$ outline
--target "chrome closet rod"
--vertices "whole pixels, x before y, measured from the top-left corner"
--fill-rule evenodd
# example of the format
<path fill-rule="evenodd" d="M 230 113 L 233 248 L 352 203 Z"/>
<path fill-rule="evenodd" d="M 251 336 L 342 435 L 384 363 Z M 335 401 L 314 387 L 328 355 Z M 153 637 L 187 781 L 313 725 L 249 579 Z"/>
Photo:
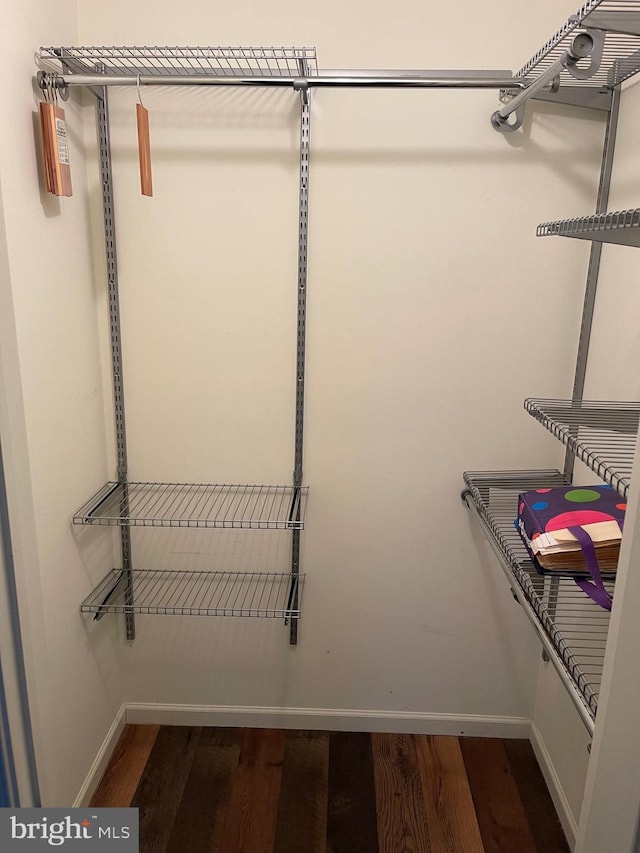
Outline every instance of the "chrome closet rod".
<path fill-rule="evenodd" d="M 70 86 L 166 86 L 247 86 L 270 87 L 292 87 L 297 90 L 313 87 L 397 88 L 488 89 L 524 89 L 527 85 L 522 81 L 510 77 L 462 76 L 436 76 L 422 77 L 418 75 L 379 76 L 367 76 L 351 75 L 346 72 L 342 74 L 306 77 L 286 76 L 261 76 L 179 75 L 162 74 L 154 75 L 143 74 L 139 75 L 55 74 L 55 80 Z"/>

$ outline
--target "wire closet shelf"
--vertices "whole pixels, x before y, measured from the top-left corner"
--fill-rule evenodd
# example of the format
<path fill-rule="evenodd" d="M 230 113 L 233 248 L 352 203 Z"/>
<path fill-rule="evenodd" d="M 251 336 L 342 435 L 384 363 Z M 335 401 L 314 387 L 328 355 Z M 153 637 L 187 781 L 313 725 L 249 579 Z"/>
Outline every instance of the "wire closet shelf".
<path fill-rule="evenodd" d="M 316 48 L 308 47 L 196 47 L 144 46 L 121 47 L 70 46 L 66 47 L 41 47 L 39 55 L 41 60 L 60 62 L 72 72 L 93 72 L 98 69 L 107 74 L 115 76 L 176 77 L 218 76 L 223 77 L 282 77 L 299 76 L 302 72 L 307 76 L 318 75 Z"/>
<path fill-rule="evenodd" d="M 524 401 L 525 410 L 547 429 L 566 446 L 600 478 L 606 483 L 616 489 L 622 498 L 626 499 L 628 495 L 637 440 L 638 427 L 640 419 L 640 402 L 579 401 L 529 398 Z"/>
<path fill-rule="evenodd" d="M 462 493 L 465 501 L 476 513 L 490 542 L 493 546 L 519 600 L 539 635 L 553 663 L 566 680 L 575 703 L 587 728 L 592 732 L 597 709 L 609 623 L 609 613 L 585 596 L 572 579 L 543 576 L 537 572 L 514 525 L 519 493 L 538 488 L 551 488 L 569 484 L 558 470 L 541 471 L 465 472 L 463 476 L 468 490 Z M 614 583 L 610 580 L 604 580 L 606 588 L 613 595 Z"/>
<path fill-rule="evenodd" d="M 609 614 L 584 595 L 571 579 L 538 574 L 514 525 L 517 514 L 518 495 L 525 491 L 571 484 L 557 469 L 540 471 L 464 472 L 466 487 L 463 497 L 468 506 L 474 510 L 520 601 L 556 667 L 569 687 L 573 699 L 589 731 L 593 731 L 609 624 Z M 581 401 L 529 398 L 524 404 L 526 410 L 564 444 L 601 479 L 626 499 L 629 489 L 640 418 L 640 402 Z M 615 582 L 610 576 L 604 583 L 613 597 Z"/>
<path fill-rule="evenodd" d="M 536 234 L 541 237 L 552 236 L 562 236 L 606 243 L 611 243 L 636 247 L 640 247 L 640 208 L 622 211 L 611 212 L 542 223 L 537 228 Z"/>
<path fill-rule="evenodd" d="M 560 72 L 560 83 L 601 88 L 613 88 L 640 70 L 640 0 L 591 0 L 583 4 L 576 14 L 570 17 L 564 25 L 514 76 L 528 83 L 551 67 L 568 50 L 577 31 L 587 28 L 606 31 L 601 64 L 597 71 L 587 79 L 575 80 L 566 69 Z"/>
<path fill-rule="evenodd" d="M 122 526 L 259 529 L 304 529 L 308 486 L 299 487 L 275 485 L 242 485 L 146 482 L 109 482 L 74 514 L 72 523 L 111 526 Z"/>
<path fill-rule="evenodd" d="M 187 571 L 152 569 L 134 569 L 129 572 L 112 570 L 81 604 L 81 612 L 92 613 L 98 618 L 107 613 L 163 615 L 251 617 L 299 619 L 305 575 L 268 572 Z M 132 588 L 135 592 L 135 603 L 131 594 Z"/>

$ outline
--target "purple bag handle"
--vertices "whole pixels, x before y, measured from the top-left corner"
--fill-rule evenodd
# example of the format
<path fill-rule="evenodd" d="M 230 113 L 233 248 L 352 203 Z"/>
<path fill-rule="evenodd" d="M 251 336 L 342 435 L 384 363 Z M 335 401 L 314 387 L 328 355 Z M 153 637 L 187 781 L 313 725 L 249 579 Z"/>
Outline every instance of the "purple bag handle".
<path fill-rule="evenodd" d="M 575 578 L 575 583 L 595 602 L 604 609 L 611 610 L 612 604 L 612 598 L 605 588 L 602 579 L 594 545 L 590 535 L 581 527 L 576 526 L 567 528 L 576 538 L 580 544 L 584 555 L 586 564 L 593 579 L 593 583 L 586 579 Z"/>

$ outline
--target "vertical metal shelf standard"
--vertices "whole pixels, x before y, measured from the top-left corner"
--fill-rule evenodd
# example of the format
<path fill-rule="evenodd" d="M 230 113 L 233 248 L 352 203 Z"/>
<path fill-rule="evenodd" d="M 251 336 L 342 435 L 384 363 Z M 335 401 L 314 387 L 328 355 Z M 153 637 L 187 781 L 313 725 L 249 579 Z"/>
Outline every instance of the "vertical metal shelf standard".
<path fill-rule="evenodd" d="M 591 245 L 585 290 L 572 397 L 572 402 L 577 403 L 583 399 L 589 350 L 601 260 L 602 244 L 594 241 Z M 608 205 L 619 114 L 620 100 L 620 91 L 619 86 L 610 93 L 610 107 L 607 118 L 596 205 L 596 214 L 604 212 Z M 563 472 L 568 481 L 573 477 L 575 458 L 575 453 L 569 446 L 566 452 Z"/>
<path fill-rule="evenodd" d="M 310 94 L 307 81 L 317 73 L 315 48 L 41 48 L 40 58 L 61 63 L 67 82 L 56 72 L 39 74 L 38 81 L 43 88 L 50 82 L 62 93 L 67 93 L 67 83 L 88 86 L 96 96 L 100 167 L 109 303 L 109 316 L 118 482 L 105 485 L 74 517 L 74 523 L 118 526 L 120 531 L 122 569 L 110 572 L 82 604 L 81 611 L 94 613 L 97 620 L 109 612 L 125 613 L 126 640 L 135 639 L 135 613 L 281 617 L 290 628 L 290 644 L 296 644 L 304 575 L 300 575 L 300 538 L 304 523 L 307 489 L 302 484 L 304 407 L 310 127 Z M 129 483 L 128 469 L 116 238 L 107 87 L 133 74 L 139 86 L 143 76 L 156 84 L 267 83 L 292 79 L 301 103 L 297 310 L 296 385 L 293 486 L 223 486 L 200 484 Z M 292 535 L 291 572 L 197 573 L 133 568 L 130 527 L 141 524 L 146 526 L 287 529 Z M 135 512 L 141 500 L 144 511 L 150 506 L 146 496 L 160 493 L 170 496 L 158 518 Z M 197 517 L 181 518 L 176 508 L 184 509 L 184 494 L 190 497 L 189 507 L 198 507 Z M 204 513 L 204 508 L 226 506 L 222 517 Z M 205 601 L 194 599 L 194 591 L 205 592 Z M 144 596 L 137 602 L 134 581 Z M 247 508 L 260 506 L 257 518 Z M 229 517 L 230 507 L 241 514 Z M 83 74 L 92 79 L 80 81 Z"/>
<path fill-rule="evenodd" d="M 112 175 L 112 164 L 109 125 L 108 92 L 106 87 L 101 87 L 97 92 L 97 117 L 103 212 L 108 290 L 113 392 L 118 481 L 122 484 L 120 511 L 128 515 L 128 470 L 121 333 L 116 235 Z M 135 620 L 132 610 L 134 603 L 132 568 L 131 535 L 128 526 L 120 529 L 121 557 L 124 581 L 126 610 L 125 615 L 126 640 L 131 641 L 135 640 Z"/>
<path fill-rule="evenodd" d="M 310 106 L 311 94 L 308 88 L 301 88 L 300 93 L 300 147 L 298 257 L 297 326 L 295 414 L 294 455 L 293 483 L 295 489 L 300 490 L 302 486 L 303 467 L 304 413 L 306 332 L 306 301 L 307 287 L 309 168 L 310 144 Z M 291 572 L 294 579 L 298 577 L 300 564 L 300 526 L 296 525 L 292 531 Z M 299 589 L 297 584 L 291 584 L 288 605 L 297 612 L 299 604 Z M 290 644 L 297 644 L 298 618 L 290 618 Z M 306 59 L 298 59 L 300 76 L 305 80 L 309 75 L 309 65 Z M 300 503 L 298 503 L 296 521 L 300 521 Z"/>

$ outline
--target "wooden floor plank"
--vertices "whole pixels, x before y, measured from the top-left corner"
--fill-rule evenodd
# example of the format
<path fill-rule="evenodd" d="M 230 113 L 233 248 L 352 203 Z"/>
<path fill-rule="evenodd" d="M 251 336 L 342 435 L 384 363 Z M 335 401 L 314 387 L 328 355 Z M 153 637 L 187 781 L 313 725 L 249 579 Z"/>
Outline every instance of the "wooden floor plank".
<path fill-rule="evenodd" d="M 139 807 L 142 853 L 329 853 L 528 853 L 568 853 L 569 849 L 529 741 L 406 735 L 143 726 L 126 726 L 91 802 L 91 807 Z"/>
<path fill-rule="evenodd" d="M 375 733 L 371 734 L 377 810 L 378 846 L 380 853 L 428 853 L 432 850 L 427 824 L 427 814 L 414 738 L 407 734 L 387 734 Z"/>
<path fill-rule="evenodd" d="M 553 803 L 529 740 L 510 739 L 503 742 L 511 771 L 519 790 L 521 798 L 538 850 L 548 853 L 569 853 L 570 849 L 555 810 Z"/>
<path fill-rule="evenodd" d="M 126 725 L 111 756 L 106 770 L 97 789 L 90 800 L 90 807 L 129 807 L 138 786 L 150 753 L 155 743 L 160 727 L 156 725 Z"/>
<path fill-rule="evenodd" d="M 286 741 L 274 849 L 274 853 L 325 853 L 326 848 L 328 793 L 329 733 L 312 731 L 288 731 Z"/>
<path fill-rule="evenodd" d="M 226 819 L 219 850 L 237 853 L 269 853 L 273 850 L 285 747 L 285 732 L 281 730 L 244 729 L 239 762 L 233 778 Z"/>
<path fill-rule="evenodd" d="M 331 732 L 330 736 L 329 751 L 328 813 L 327 826 L 327 853 L 377 853 L 378 847 L 374 775 L 370 735 L 365 733 L 341 732 Z"/>
<path fill-rule="evenodd" d="M 485 853 L 459 742 L 456 737 L 438 737 L 423 735 L 415 735 L 416 749 L 426 807 L 429 832 L 433 853 Z"/>
<path fill-rule="evenodd" d="M 500 740 L 477 738 L 460 738 L 460 744 L 483 843 L 486 853 L 504 853 L 511 850 L 520 853 L 546 853 L 546 851 L 538 851 L 521 801 L 517 786 L 510 770 L 503 744 Z"/>
<path fill-rule="evenodd" d="M 140 831 L 140 853 L 155 853 L 165 850 L 170 837 L 201 732 L 201 728 L 176 726 L 162 726 L 159 732 L 145 769 L 131 804 L 139 809 Z"/>
<path fill-rule="evenodd" d="M 167 848 L 167 853 L 213 853 L 218 850 L 227 812 L 233 775 L 238 765 L 241 741 L 240 729 L 222 728 L 203 728 L 196 749 Z"/>

